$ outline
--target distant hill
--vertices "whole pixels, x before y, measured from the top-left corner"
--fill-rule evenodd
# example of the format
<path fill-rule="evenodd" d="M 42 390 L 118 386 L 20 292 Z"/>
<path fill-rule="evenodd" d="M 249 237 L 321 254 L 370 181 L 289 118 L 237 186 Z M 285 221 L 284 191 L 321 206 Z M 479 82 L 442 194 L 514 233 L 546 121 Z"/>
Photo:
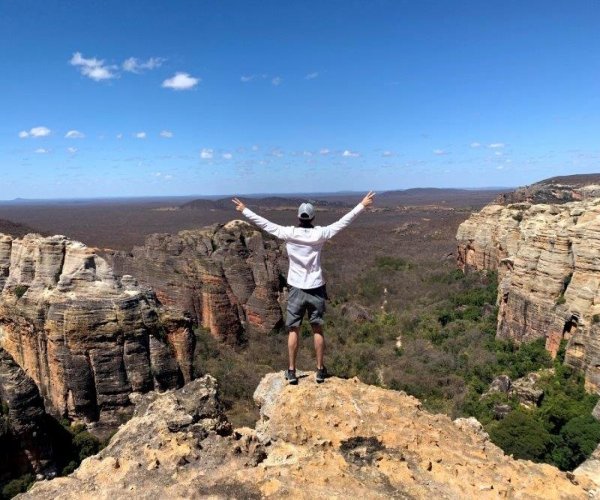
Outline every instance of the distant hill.
<path fill-rule="evenodd" d="M 319 200 L 303 198 L 293 198 L 272 196 L 259 198 L 239 197 L 246 205 L 252 208 L 289 209 L 296 209 L 301 203 L 308 202 L 312 203 L 316 207 L 339 207 L 341 208 L 350 206 L 347 202 L 337 200 L 333 201 L 320 199 Z M 180 205 L 180 209 L 221 210 L 234 210 L 235 208 L 230 198 L 223 198 L 218 200 L 200 199 L 194 200 Z"/>
<path fill-rule="evenodd" d="M 496 198 L 495 202 L 501 204 L 526 203 L 538 204 L 542 203 L 555 204 L 563 204 L 568 202 L 591 198 L 600 197 L 600 173 L 594 173 L 590 174 L 580 174 L 565 176 L 560 176 L 548 178 L 528 186 L 521 187 L 514 191 L 509 193 L 503 193 Z"/>

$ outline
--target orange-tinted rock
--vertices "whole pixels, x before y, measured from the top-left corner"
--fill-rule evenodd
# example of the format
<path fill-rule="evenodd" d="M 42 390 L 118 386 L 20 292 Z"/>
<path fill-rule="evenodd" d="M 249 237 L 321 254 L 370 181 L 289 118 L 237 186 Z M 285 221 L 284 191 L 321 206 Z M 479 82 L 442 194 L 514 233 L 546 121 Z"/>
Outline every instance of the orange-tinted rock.
<path fill-rule="evenodd" d="M 188 315 L 198 324 L 209 330 L 217 338 L 234 343 L 245 332 L 267 333 L 282 325 L 282 314 L 279 299 L 282 276 L 281 268 L 282 250 L 276 240 L 262 233 L 249 224 L 241 221 L 233 221 L 225 225 L 219 225 L 199 230 L 182 231 L 176 235 L 164 234 L 155 234 L 148 237 L 144 246 L 134 248 L 131 253 L 113 252 L 107 256 L 119 274 L 131 274 L 142 283 L 153 288 L 160 302 L 172 309 Z"/>

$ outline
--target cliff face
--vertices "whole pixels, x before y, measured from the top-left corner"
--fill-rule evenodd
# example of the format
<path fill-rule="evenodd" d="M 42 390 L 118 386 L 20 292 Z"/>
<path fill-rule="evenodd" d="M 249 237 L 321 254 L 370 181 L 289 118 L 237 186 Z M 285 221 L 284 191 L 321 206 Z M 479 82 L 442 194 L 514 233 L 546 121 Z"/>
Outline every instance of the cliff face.
<path fill-rule="evenodd" d="M 130 276 L 116 277 L 105 259 L 98 256 L 95 250 L 61 236 L 47 237 L 28 235 L 19 240 L 0 234 L 0 344 L 35 382 L 51 413 L 91 422 L 116 423 L 131 413 L 129 393 L 178 387 L 192 378 L 193 337 L 188 319 L 164 312 L 152 291 L 138 286 Z"/>
<path fill-rule="evenodd" d="M 140 399 L 133 418 L 118 431 L 107 447 L 98 454 L 85 460 L 71 476 L 38 483 L 22 498 L 109 499 L 132 497 L 143 499 L 166 498 L 441 498 L 447 499 L 476 498 L 583 499 L 592 496 L 597 485 L 585 476 L 569 476 L 550 466 L 509 458 L 492 443 L 474 419 L 452 421 L 447 416 L 430 414 L 422 410 L 419 401 L 403 393 L 369 386 L 358 381 L 332 378 L 317 387 L 311 378 L 301 378 L 298 386 L 286 385 L 281 374 L 270 374 L 263 379 L 254 396 L 261 409 L 261 417 L 255 429 L 231 430 L 219 404 L 214 380 L 209 376 L 196 380 L 182 389 L 160 395 L 152 393 Z"/>
<path fill-rule="evenodd" d="M 14 361 L 6 351 L 0 348 L 0 404 L 3 408 L 0 412 L 0 479 L 5 475 L 22 474 L 31 470 L 40 474 L 47 474 L 55 472 L 53 466 L 53 450 L 49 434 L 48 423 L 42 399 L 35 384 Z"/>
<path fill-rule="evenodd" d="M 581 201 L 550 205 L 524 203 L 504 205 L 491 204 L 472 216 L 458 228 L 458 264 L 463 268 L 498 270 L 499 279 L 499 310 L 497 335 L 501 338 L 509 338 L 519 342 L 545 338 L 547 349 L 555 356 L 563 339 L 568 340 L 565 363 L 584 371 L 588 388 L 597 392 L 600 388 L 600 198 L 589 198 Z"/>
<path fill-rule="evenodd" d="M 164 234 L 155 234 L 148 237 L 144 246 L 134 248 L 131 253 L 113 252 L 107 256 L 117 273 L 134 275 L 140 282 L 153 288 L 162 304 L 181 313 L 189 315 L 195 323 L 204 326 L 217 338 L 232 342 L 238 340 L 244 331 L 266 333 L 283 324 L 279 297 L 283 257 L 281 248 L 274 238 L 267 237 L 250 225 L 241 221 L 233 221 L 223 226 L 219 225 L 199 230 L 183 231 L 176 235 Z"/>

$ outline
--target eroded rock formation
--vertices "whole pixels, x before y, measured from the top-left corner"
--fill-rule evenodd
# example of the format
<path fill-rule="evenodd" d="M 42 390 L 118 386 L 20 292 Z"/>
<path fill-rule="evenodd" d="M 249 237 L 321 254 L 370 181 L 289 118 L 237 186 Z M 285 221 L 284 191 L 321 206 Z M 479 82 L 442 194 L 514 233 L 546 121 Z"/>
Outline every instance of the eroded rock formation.
<path fill-rule="evenodd" d="M 94 249 L 61 236 L 45 237 L 31 234 L 19 239 L 0 234 L 0 344 L 35 382 L 46 403 L 46 409 L 57 415 L 93 422 L 116 423 L 131 414 L 129 393 L 178 387 L 193 377 L 192 368 L 193 338 L 189 321 L 181 316 L 163 311 L 151 290 L 138 286 L 131 276 L 116 277 L 106 260 L 99 256 Z"/>
<path fill-rule="evenodd" d="M 594 390 L 600 389 L 600 198 L 591 198 L 580 201 L 559 204 L 538 204 L 522 203 L 505 205 L 491 204 L 472 216 L 458 228 L 458 263 L 462 268 L 497 270 L 499 282 L 498 304 L 499 310 L 497 335 L 501 338 L 513 339 L 518 342 L 546 338 L 546 348 L 555 356 L 563 339 L 568 341 L 566 348 L 566 363 L 585 372 L 587 387 Z"/>
<path fill-rule="evenodd" d="M 584 475 L 566 474 L 549 465 L 511 459 L 491 443 L 476 419 L 450 420 L 447 416 L 430 414 L 423 410 L 418 400 L 403 393 L 365 385 L 357 380 L 332 379 L 317 387 L 311 377 L 301 378 L 298 386 L 286 385 L 281 374 L 269 374 L 261 382 L 254 397 L 261 407 L 261 417 L 255 429 L 244 428 L 232 432 L 221 410 L 215 390 L 215 381 L 209 376 L 197 380 L 179 390 L 160 395 L 150 394 L 141 398 L 133 418 L 119 430 L 106 448 L 97 455 L 86 459 L 71 476 L 38 483 L 22 498 L 40 499 L 197 498 L 434 498 L 453 499 L 472 498 L 585 499 L 597 494 L 598 485 Z"/>
<path fill-rule="evenodd" d="M 225 225 L 218 225 L 198 230 L 183 231 L 175 235 L 167 234 L 153 234 L 147 238 L 144 246 L 134 248 L 131 253 L 121 252 L 112 252 L 107 255 L 117 273 L 134 275 L 140 282 L 153 288 L 162 304 L 181 313 L 190 315 L 196 324 L 204 326 L 217 338 L 232 342 L 238 340 L 244 331 L 266 333 L 283 324 L 279 295 L 282 282 L 283 257 L 281 248 L 275 239 L 265 235 L 249 224 L 242 221 L 233 221 Z"/>
<path fill-rule="evenodd" d="M 14 476 L 32 471 L 38 474 L 51 474 L 55 472 L 54 468 L 52 440 L 48 426 L 48 420 L 42 399 L 35 384 L 15 362 L 12 358 L 4 349 L 0 348 L 0 480 L 6 475 Z"/>

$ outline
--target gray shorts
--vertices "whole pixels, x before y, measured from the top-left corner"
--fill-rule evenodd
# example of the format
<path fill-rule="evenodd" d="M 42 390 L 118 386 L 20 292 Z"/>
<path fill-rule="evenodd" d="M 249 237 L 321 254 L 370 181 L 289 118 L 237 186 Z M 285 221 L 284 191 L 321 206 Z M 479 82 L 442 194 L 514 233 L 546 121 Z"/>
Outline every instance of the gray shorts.
<path fill-rule="evenodd" d="M 324 322 L 323 316 L 325 312 L 327 295 L 325 285 L 317 288 L 309 289 L 301 289 L 288 285 L 288 296 L 286 328 L 299 327 L 301 324 L 306 311 L 308 314 L 310 325 L 322 325 Z"/>

